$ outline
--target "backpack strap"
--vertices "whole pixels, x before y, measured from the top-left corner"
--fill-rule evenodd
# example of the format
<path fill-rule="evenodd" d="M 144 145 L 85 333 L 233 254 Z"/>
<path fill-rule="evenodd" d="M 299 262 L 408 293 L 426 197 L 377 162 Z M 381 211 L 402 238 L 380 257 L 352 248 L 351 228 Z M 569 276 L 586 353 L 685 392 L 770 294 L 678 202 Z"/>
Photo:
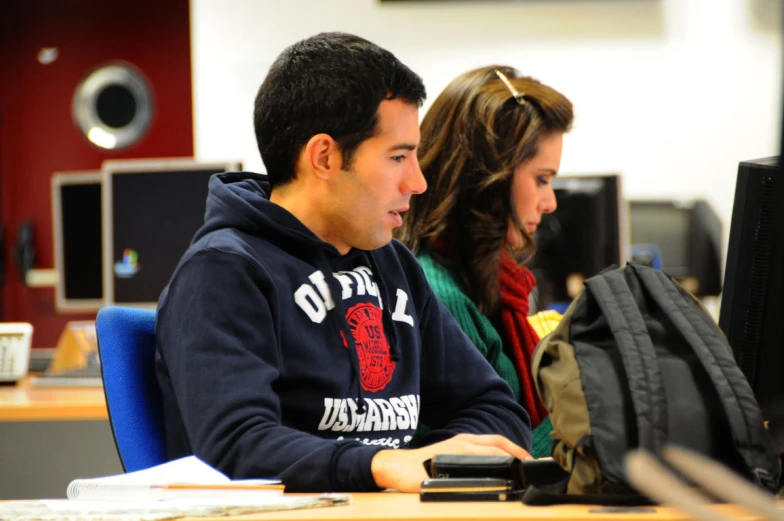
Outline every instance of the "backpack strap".
<path fill-rule="evenodd" d="M 599 306 L 609 326 L 618 347 L 626 374 L 631 397 L 635 412 L 639 447 L 657 453 L 667 441 L 667 423 L 666 398 L 662 376 L 658 365 L 655 351 L 634 295 L 630 290 L 622 269 L 617 269 L 588 279 L 584 281 Z"/>
<path fill-rule="evenodd" d="M 663 272 L 650 268 L 630 265 L 657 304 L 685 338 L 713 383 L 728 418 L 733 439 L 749 469 L 755 474 L 769 470 L 771 465 L 759 451 L 770 446 L 764 430 L 762 417 L 754 395 L 733 357 L 731 348 L 713 320 L 707 313 L 697 311 L 697 302 L 689 302 L 687 295 Z"/>

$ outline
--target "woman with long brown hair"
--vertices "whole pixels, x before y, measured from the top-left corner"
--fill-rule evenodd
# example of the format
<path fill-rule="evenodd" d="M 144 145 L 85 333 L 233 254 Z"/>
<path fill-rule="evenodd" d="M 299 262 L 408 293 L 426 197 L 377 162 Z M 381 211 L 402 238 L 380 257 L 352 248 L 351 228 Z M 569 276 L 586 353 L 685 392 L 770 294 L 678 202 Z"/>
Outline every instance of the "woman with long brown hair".
<path fill-rule="evenodd" d="M 432 287 L 479 350 L 511 388 L 531 418 L 534 436 L 531 454 L 535 457 L 549 455 L 551 426 L 547 411 L 537 396 L 530 368 L 531 356 L 539 338 L 527 319 L 530 294 L 535 284 L 534 276 L 525 266 L 535 252 L 534 234 L 543 214 L 555 211 L 557 202 L 550 182 L 560 169 L 563 135 L 572 127 L 573 111 L 571 102 L 557 91 L 507 66 L 489 66 L 467 72 L 453 80 L 431 105 L 420 126 L 421 137 L 418 156 L 429 189 L 413 199 L 397 235 L 417 256 Z"/>

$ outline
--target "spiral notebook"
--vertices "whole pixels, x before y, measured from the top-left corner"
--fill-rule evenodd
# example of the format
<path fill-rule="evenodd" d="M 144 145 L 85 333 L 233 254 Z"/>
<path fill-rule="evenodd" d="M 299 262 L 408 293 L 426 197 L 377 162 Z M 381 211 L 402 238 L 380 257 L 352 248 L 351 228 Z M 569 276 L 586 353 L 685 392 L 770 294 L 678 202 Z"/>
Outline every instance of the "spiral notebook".
<path fill-rule="evenodd" d="M 142 471 L 93 479 L 75 479 L 67 488 L 67 500 L 0 501 L 0 520 L 11 519 L 18 521 L 158 521 L 191 517 L 208 517 L 229 516 L 272 511 L 338 506 L 350 504 L 352 499 L 348 494 L 283 495 L 283 486 L 280 481 L 271 479 L 253 480 L 232 480 L 193 455 Z"/>
<path fill-rule="evenodd" d="M 189 456 L 147 469 L 130 473 L 98 478 L 72 480 L 67 489 L 67 498 L 74 500 L 115 501 L 151 501 L 196 498 L 200 500 L 209 499 L 250 499 L 271 496 L 279 496 L 283 493 L 284 487 L 279 480 L 269 479 L 241 480 L 231 480 L 222 473 L 193 456 Z"/>

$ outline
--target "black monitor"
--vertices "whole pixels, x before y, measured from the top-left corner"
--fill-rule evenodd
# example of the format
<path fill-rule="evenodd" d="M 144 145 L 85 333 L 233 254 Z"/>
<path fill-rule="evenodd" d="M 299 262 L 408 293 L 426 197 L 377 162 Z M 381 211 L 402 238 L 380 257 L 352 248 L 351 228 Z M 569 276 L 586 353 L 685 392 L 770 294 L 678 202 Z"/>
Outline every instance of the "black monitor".
<path fill-rule="evenodd" d="M 161 292 L 168 282 L 179 260 L 189 245 L 194 234 L 204 221 L 209 178 L 216 173 L 242 168 L 238 162 L 198 162 L 191 159 L 159 159 L 155 160 L 127 160 L 107 161 L 103 164 L 104 200 L 104 245 L 103 249 L 104 269 L 103 281 L 106 303 L 137 307 L 154 308 Z"/>
<path fill-rule="evenodd" d="M 57 278 L 55 286 L 55 303 L 57 311 L 66 312 L 87 312 L 97 311 L 103 304 L 103 294 L 101 193 L 102 187 L 100 171 L 57 172 L 51 178 L 52 198 L 51 196 L 54 248 L 54 261 Z"/>
<path fill-rule="evenodd" d="M 630 200 L 629 205 L 631 245 L 649 245 L 656 249 L 661 261 L 661 267 L 666 273 L 675 278 L 688 290 L 696 296 L 715 296 L 721 294 L 722 232 L 721 220 L 711 206 L 706 200 Z"/>
<path fill-rule="evenodd" d="M 610 265 L 622 265 L 625 260 L 626 234 L 626 213 L 623 201 L 620 175 L 559 176 L 552 180 L 558 204 L 555 213 L 544 215 L 536 234 L 537 252 L 530 266 L 537 280 L 537 289 L 535 307 L 540 310 L 554 307 L 558 308 L 571 301 L 582 286 L 582 280 L 597 274 Z"/>
<path fill-rule="evenodd" d="M 784 452 L 781 431 L 784 414 L 784 177 L 780 170 L 778 156 L 739 163 L 730 231 L 719 324 L 732 347 L 736 360 L 753 389 L 766 419 L 775 425 L 774 437 L 780 452 Z"/>

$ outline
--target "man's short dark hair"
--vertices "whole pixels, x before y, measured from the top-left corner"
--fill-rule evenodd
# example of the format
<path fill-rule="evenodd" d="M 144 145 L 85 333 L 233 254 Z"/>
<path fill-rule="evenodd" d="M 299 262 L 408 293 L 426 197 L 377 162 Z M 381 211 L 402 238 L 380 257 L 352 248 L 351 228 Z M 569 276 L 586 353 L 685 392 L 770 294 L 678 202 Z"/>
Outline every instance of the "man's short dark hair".
<path fill-rule="evenodd" d="M 333 32 L 319 34 L 296 43 L 285 49 L 272 65 L 256 96 L 254 111 L 254 125 L 258 147 L 272 187 L 284 184 L 294 179 L 296 162 L 301 150 L 311 137 L 320 133 L 329 134 L 339 145 L 343 155 L 343 169 L 350 168 L 353 154 L 361 142 L 374 135 L 376 128 L 378 107 L 384 99 L 401 99 L 418 106 L 422 105 L 426 95 L 422 79 L 401 62 L 390 52 L 358 36 Z"/>

